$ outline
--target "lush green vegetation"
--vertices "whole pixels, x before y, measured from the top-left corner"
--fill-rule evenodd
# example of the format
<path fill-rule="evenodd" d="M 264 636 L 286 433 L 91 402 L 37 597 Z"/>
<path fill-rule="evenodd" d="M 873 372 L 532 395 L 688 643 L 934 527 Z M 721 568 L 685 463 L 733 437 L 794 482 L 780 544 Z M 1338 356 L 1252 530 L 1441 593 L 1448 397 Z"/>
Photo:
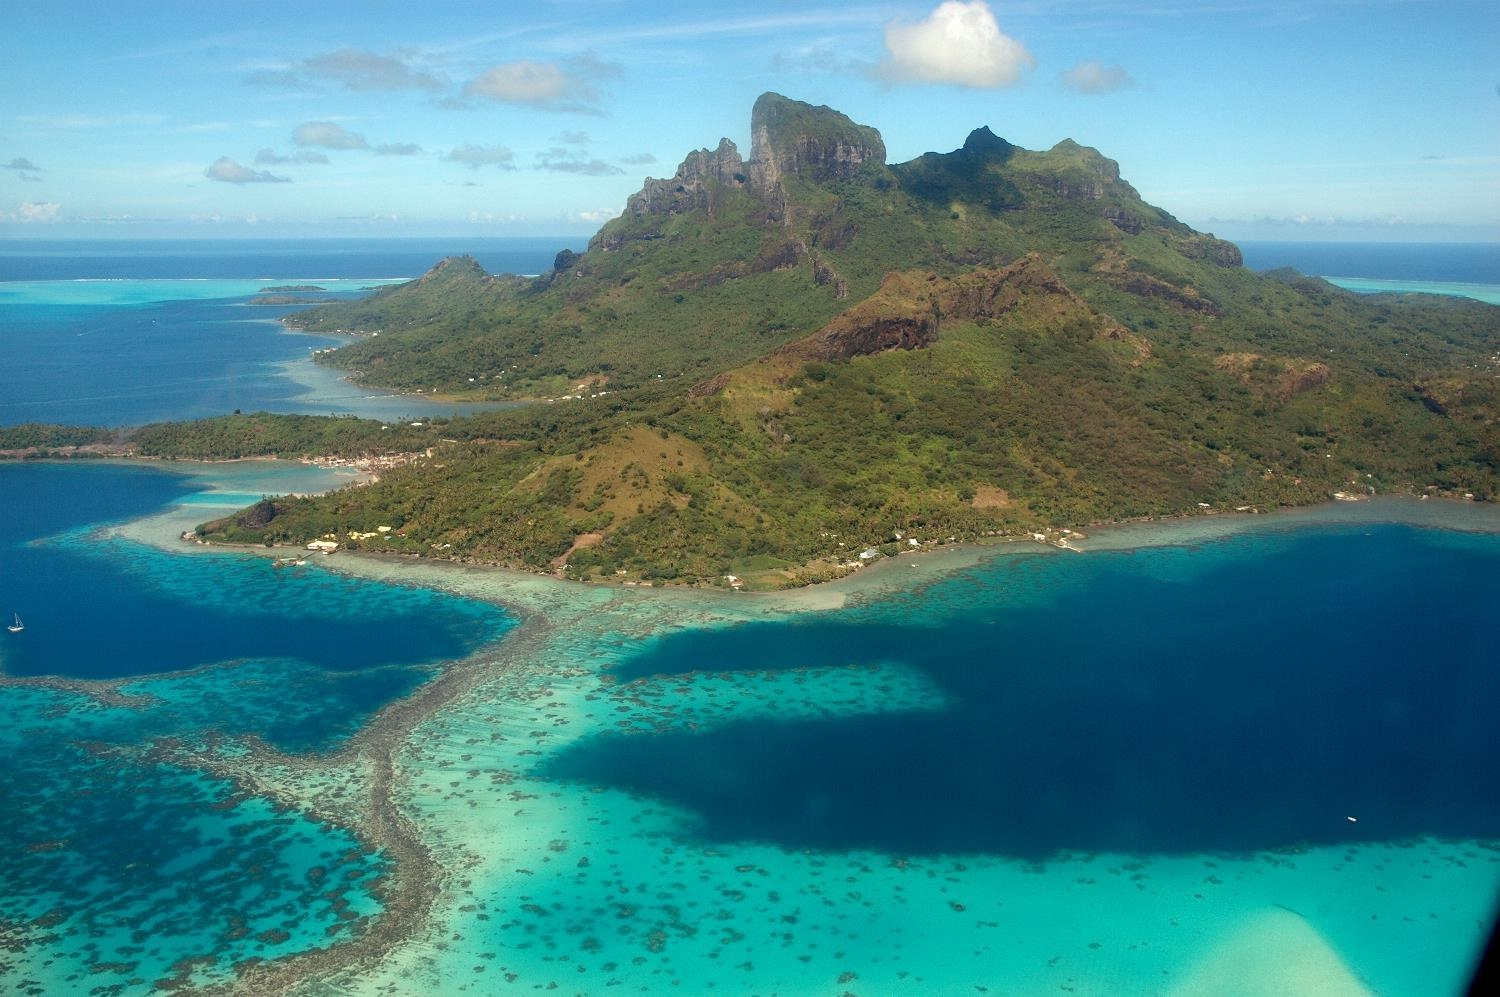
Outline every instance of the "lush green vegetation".
<path fill-rule="evenodd" d="M 0 426 L 0 451 L 26 451 L 32 453 L 115 443 L 118 435 L 115 431 L 93 427 L 82 427 L 37 423 L 25 423 L 11 426 Z"/>
<path fill-rule="evenodd" d="M 208 419 L 151 424 L 129 432 L 127 439 L 139 456 L 175 459 L 236 459 L 254 457 L 302 458 L 324 456 L 356 457 L 422 451 L 438 441 L 446 420 L 409 424 L 391 424 L 359 418 L 258 413 L 236 414 Z"/>
<path fill-rule="evenodd" d="M 332 532 L 351 546 L 561 570 L 573 577 L 784 584 L 836 574 L 865 551 L 1129 518 L 1305 503 L 1344 493 L 1421 491 L 1494 500 L 1500 492 L 1500 390 L 1496 308 L 1474 302 L 1401 296 L 1360 297 L 1296 274 L 1255 275 L 1239 266 L 1238 250 L 1144 203 L 1099 152 L 1065 141 L 1046 153 L 1018 149 L 981 129 L 958 151 L 888 168 L 877 161 L 825 170 L 836 148 L 817 143 L 855 127 L 823 109 L 779 106 L 775 139 L 794 150 L 773 190 L 717 181 L 693 210 L 632 211 L 606 226 L 585 254 L 560 256 L 557 269 L 535 280 L 487 277 L 472 261 L 447 260 L 420 281 L 305 316 L 309 326 L 364 334 L 332 358 L 369 380 L 414 390 L 565 399 L 413 429 L 341 420 L 252 417 L 138 433 L 139 445 L 181 456 L 431 449 L 430 459 L 383 472 L 378 483 L 320 498 L 273 500 L 205 529 L 205 534 L 258 543 L 300 542 Z M 799 161 L 823 163 L 815 177 L 790 168 Z"/>

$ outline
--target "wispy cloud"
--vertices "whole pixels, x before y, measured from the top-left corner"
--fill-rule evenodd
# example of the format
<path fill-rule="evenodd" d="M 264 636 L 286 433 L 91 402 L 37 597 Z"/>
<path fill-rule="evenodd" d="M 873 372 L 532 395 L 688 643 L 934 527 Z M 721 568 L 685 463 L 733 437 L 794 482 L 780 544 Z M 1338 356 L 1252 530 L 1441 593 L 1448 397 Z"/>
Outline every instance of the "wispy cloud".
<path fill-rule="evenodd" d="M 293 143 L 300 146 L 312 146 L 338 150 L 357 150 L 368 149 L 369 145 L 364 136 L 348 130 L 333 122 L 322 121 L 303 123 L 295 128 L 292 135 Z"/>
<path fill-rule="evenodd" d="M 422 147 L 412 143 L 388 143 L 375 146 L 374 151 L 377 155 L 396 156 L 407 156 L 422 153 Z"/>
<path fill-rule="evenodd" d="M 624 173 L 623 169 L 599 159 L 586 159 L 567 149 L 558 147 L 550 149 L 540 155 L 537 164 L 538 168 L 549 171 L 594 176 L 619 175 Z"/>
<path fill-rule="evenodd" d="M 323 153 L 308 149 L 301 150 L 289 156 L 277 154 L 275 150 L 268 147 L 260 150 L 255 157 L 255 163 L 259 165 L 279 165 L 291 163 L 318 164 L 327 164 L 330 159 Z"/>
<path fill-rule="evenodd" d="M 23 201 L 18 206 L 15 218 L 23 224 L 45 223 L 55 221 L 59 216 L 62 206 L 56 202 L 39 202 Z"/>
<path fill-rule="evenodd" d="M 1097 61 L 1090 60 L 1082 62 L 1061 74 L 1062 83 L 1067 89 L 1084 94 L 1102 94 L 1129 88 L 1135 85 L 1135 81 L 1126 70 L 1117 65 L 1105 65 Z"/>
<path fill-rule="evenodd" d="M 885 29 L 886 58 L 875 68 L 875 76 L 886 81 L 954 85 L 979 89 L 994 89 L 1012 86 L 1036 61 L 1022 43 L 1003 34 L 985 0 L 945 0 L 925 20 L 912 24 L 893 20 Z"/>
<path fill-rule="evenodd" d="M 228 132 L 232 126 L 228 123 L 221 121 L 213 121 L 190 124 L 178 127 L 175 131 L 184 134 L 206 134 Z"/>
<path fill-rule="evenodd" d="M 16 157 L 6 164 L 0 164 L 0 168 L 15 171 L 19 179 L 25 182 L 43 182 L 40 174 L 42 169 L 25 157 Z"/>
<path fill-rule="evenodd" d="M 204 171 L 207 179 L 239 185 L 254 183 L 281 183 L 290 182 L 290 178 L 278 176 L 266 171 L 256 171 L 239 163 L 228 157 L 220 157 Z"/>
<path fill-rule="evenodd" d="M 629 165 L 648 165 L 657 162 L 658 158 L 653 153 L 645 152 L 624 157 L 619 160 L 622 164 Z"/>
<path fill-rule="evenodd" d="M 380 55 L 367 51 L 348 48 L 304 59 L 300 65 L 301 71 L 314 78 L 326 80 L 350 90 L 361 91 L 381 91 L 414 90 L 428 92 L 436 92 L 446 89 L 447 83 L 428 71 L 414 68 L 408 60 L 412 58 L 412 53 L 404 53 L 400 56 Z"/>
<path fill-rule="evenodd" d="M 566 113 L 599 114 L 600 83 L 620 75 L 619 68 L 591 56 L 584 56 L 561 62 L 524 59 L 498 64 L 487 69 L 465 84 L 462 91 L 464 98 L 486 100 Z"/>
<path fill-rule="evenodd" d="M 642 24 L 632 27 L 611 27 L 607 34 L 574 33 L 569 35 L 569 43 L 580 47 L 613 46 L 625 43 L 686 38 L 696 39 L 714 36 L 740 36 L 766 34 L 784 35 L 790 32 L 841 25 L 866 26 L 888 15 L 889 6 L 848 7 L 829 4 L 825 9 L 793 14 L 695 19 L 656 24 Z"/>
<path fill-rule="evenodd" d="M 262 68 L 251 73 L 245 80 L 253 85 L 280 89 L 312 90 L 330 87 L 359 92 L 379 92 L 410 91 L 436 93 L 449 89 L 450 83 L 420 65 L 422 55 L 414 49 L 386 55 L 359 49 L 346 48 L 310 56 L 292 64 Z"/>
<path fill-rule="evenodd" d="M 804 41 L 793 48 L 775 53 L 772 63 L 776 69 L 791 72 L 857 76 L 875 74 L 875 66 L 866 55 L 850 51 L 848 46 L 840 41 L 825 39 Z"/>
<path fill-rule="evenodd" d="M 15 118 L 20 123 L 53 129 L 70 130 L 87 130 L 123 126 L 160 126 L 167 120 L 163 115 L 131 112 L 112 115 L 102 115 L 79 112 L 55 115 L 23 115 Z"/>
<path fill-rule="evenodd" d="M 460 163 L 474 169 L 486 166 L 493 166 L 506 170 L 514 170 L 514 151 L 504 146 L 490 146 L 464 145 L 449 152 L 444 158 L 448 161 Z"/>

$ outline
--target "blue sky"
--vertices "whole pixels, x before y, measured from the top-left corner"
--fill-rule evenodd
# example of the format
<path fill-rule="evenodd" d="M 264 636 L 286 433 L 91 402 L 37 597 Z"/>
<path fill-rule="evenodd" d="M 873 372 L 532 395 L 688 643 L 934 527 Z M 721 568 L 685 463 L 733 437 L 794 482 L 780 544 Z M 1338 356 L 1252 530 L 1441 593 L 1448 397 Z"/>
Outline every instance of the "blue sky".
<path fill-rule="evenodd" d="M 1500 4 L 1409 0 L 925 0 L 921 2 L 692 4 L 605 0 L 542 2 L 99 3 L 58 0 L 7 6 L 0 25 L 0 237 L 547 235 L 592 233 L 649 176 L 670 176 L 686 152 L 731 137 L 748 156 L 750 105 L 765 90 L 836 108 L 882 131 L 892 162 L 955 148 L 980 124 L 1028 149 L 1072 138 L 1113 158 L 1144 197 L 1193 225 L 1232 238 L 1500 240 Z"/>

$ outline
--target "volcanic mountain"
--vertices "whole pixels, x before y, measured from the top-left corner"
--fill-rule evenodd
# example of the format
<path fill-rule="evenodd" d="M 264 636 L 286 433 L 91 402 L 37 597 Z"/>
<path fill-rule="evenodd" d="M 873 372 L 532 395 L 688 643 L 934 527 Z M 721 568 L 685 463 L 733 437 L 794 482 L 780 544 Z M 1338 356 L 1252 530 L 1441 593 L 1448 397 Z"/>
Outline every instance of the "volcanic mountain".
<path fill-rule="evenodd" d="M 296 327 L 355 335 L 327 359 L 368 385 L 532 403 L 450 422 L 434 432 L 430 456 L 385 473 L 377 484 L 318 499 L 279 499 L 252 524 L 224 521 L 208 532 L 278 543 L 340 530 L 373 535 L 355 545 L 555 570 L 580 578 L 798 583 L 848 571 L 861 553 L 1140 517 L 1254 509 L 1392 491 L 1496 497 L 1500 474 L 1497 309 L 1480 303 L 1418 296 L 1358 296 L 1293 272 L 1249 272 L 1236 248 L 1144 202 L 1108 157 L 1068 139 L 1043 152 L 1018 148 L 981 126 L 955 150 L 888 165 L 880 133 L 833 110 L 766 93 L 753 106 L 748 159 L 730 139 L 688 154 L 670 179 L 649 179 L 580 254 L 564 250 L 540 277 L 489 276 L 470 258 L 445 259 L 419 280 L 289 318 Z"/>

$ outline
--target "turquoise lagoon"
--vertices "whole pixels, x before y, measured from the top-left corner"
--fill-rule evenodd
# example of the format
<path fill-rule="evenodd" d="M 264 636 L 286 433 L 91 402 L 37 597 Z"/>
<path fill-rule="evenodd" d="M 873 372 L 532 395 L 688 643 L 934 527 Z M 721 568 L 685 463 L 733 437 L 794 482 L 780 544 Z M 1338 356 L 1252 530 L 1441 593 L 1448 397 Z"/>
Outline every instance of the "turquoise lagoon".
<path fill-rule="evenodd" d="M 6 706 L 0 979 L 17 990 L 135 993 L 229 979 L 235 966 L 355 939 L 382 910 L 379 882 L 391 859 L 359 835 L 369 773 L 345 753 L 377 710 L 446 667 L 438 660 L 388 663 L 384 641 L 350 639 L 346 658 L 233 657 L 230 615 L 314 603 L 332 624 L 390 616 L 430 634 L 436 658 L 466 657 L 474 684 L 395 745 L 396 800 L 449 877 L 432 918 L 377 962 L 323 981 L 341 992 L 490 992 L 567 986 L 571 992 L 947 993 L 975 989 L 1093 993 L 1222 992 L 1229 972 L 1251 993 L 1292 974 L 1305 992 L 1457 993 L 1486 929 L 1500 875 L 1492 638 L 1500 621 L 1500 523 L 1482 507 L 1372 502 L 1282 517 L 1191 520 L 1145 538 L 1096 536 L 1082 555 L 1026 544 L 993 551 L 920 554 L 867 570 L 844 608 L 796 612 L 797 599 L 593 588 L 451 567 L 326 560 L 289 573 L 258 556 L 165 547 L 182 521 L 270 486 L 309 487 L 308 469 L 232 464 L 186 476 L 131 465 L 0 466 L 8 508 L 26 507 L 6 545 L 5 598 L 16 604 L 14 550 L 61 559 L 79 573 L 72 588 L 165 602 L 164 628 L 210 622 L 199 661 L 153 672 L 152 628 L 121 630 L 111 653 L 147 659 L 104 678 L 12 678 L 0 691 Z M 9 662 L 56 625 L 45 613 L 3 644 Z M 155 512 L 153 528 L 81 526 Z M 326 820 L 327 801 L 350 800 L 342 819 Z"/>
<path fill-rule="evenodd" d="M 1381 279 L 1340 277 L 1327 277 L 1329 282 L 1344 289 L 1361 293 L 1432 294 L 1441 296 L 1470 298 L 1491 304 L 1500 305 L 1500 284 L 1489 284 L 1437 281 L 1386 280 Z"/>
<path fill-rule="evenodd" d="M 427 930 L 374 969 L 332 979 L 347 990 L 755 993 L 1266 993 L 1458 994 L 1488 930 L 1500 881 L 1500 765 L 1492 719 L 1500 698 L 1492 652 L 1500 595 L 1500 524 L 1489 509 L 1378 501 L 1283 517 L 1191 521 L 1142 536 L 1095 537 L 1083 555 L 1018 544 L 981 556 L 933 553 L 887 562 L 844 609 L 789 614 L 756 597 L 552 588 L 467 574 L 454 584 L 533 606 L 549 626 L 516 639 L 520 665 L 488 679 L 414 731 L 399 759 L 408 779 L 401 798 L 441 862 L 464 870 Z"/>
<path fill-rule="evenodd" d="M 7 720 L 0 735 L 0 981 L 15 992 L 135 993 L 228 981 L 238 965 L 319 948 L 359 935 L 382 908 L 378 885 L 390 860 L 351 828 L 354 813 L 309 814 L 298 799 L 266 794 L 187 760 L 257 746 L 263 757 L 302 759 L 338 750 L 385 705 L 410 695 L 454 662 L 499 639 L 516 621 L 497 607 L 435 591 L 361 581 L 311 567 L 276 569 L 268 558 L 247 555 L 187 556 L 119 534 L 108 524 L 189 503 L 187 513 L 202 517 L 218 502 L 239 502 L 245 492 L 209 492 L 193 477 L 130 464 L 0 464 L 0 602 L 26 624 L 0 642 L 0 703 Z M 220 474 L 233 486 L 333 484 L 339 479 L 298 466 L 261 465 L 250 480 L 241 464 Z"/>
<path fill-rule="evenodd" d="M 440 870 L 436 906 L 353 969 L 330 964 L 295 992 L 1074 993 L 1458 993 L 1489 924 L 1500 882 L 1494 635 L 1500 631 L 1500 526 L 1491 507 L 1374 501 L 1273 517 L 1200 519 L 1096 534 L 1081 555 L 1030 544 L 894 558 L 845 584 L 785 597 L 594 588 L 454 566 L 330 559 L 278 570 L 265 557 L 177 543 L 180 529 L 268 493 L 332 487 L 349 479 L 269 462 L 168 468 L 101 464 L 0 465 L 0 614 L 21 613 L 27 629 L 1 636 L 0 985 L 15 992 L 142 994 L 232 981 L 239 967 L 359 941 L 380 925 L 397 861 L 367 819 L 373 805 L 395 803 Z M 46 280 L 54 302 L 0 300 L 0 329 L 16 361 L 0 379 L 0 423 L 55 416 L 110 425 L 245 407 L 400 415 L 414 399 L 361 398 L 307 372 L 310 339 L 281 332 L 275 310 L 193 280 L 163 300 L 161 278 L 303 283 L 302 274 L 399 276 L 412 268 L 365 254 L 340 271 L 287 245 L 262 252 L 115 253 L 0 256 L 10 279 Z M 423 697 L 449 677 L 463 679 L 434 707 Z M 124 280 L 101 291 L 73 278 L 102 275 Z"/>

